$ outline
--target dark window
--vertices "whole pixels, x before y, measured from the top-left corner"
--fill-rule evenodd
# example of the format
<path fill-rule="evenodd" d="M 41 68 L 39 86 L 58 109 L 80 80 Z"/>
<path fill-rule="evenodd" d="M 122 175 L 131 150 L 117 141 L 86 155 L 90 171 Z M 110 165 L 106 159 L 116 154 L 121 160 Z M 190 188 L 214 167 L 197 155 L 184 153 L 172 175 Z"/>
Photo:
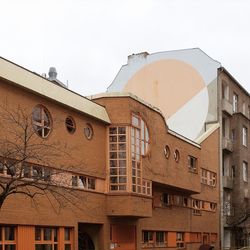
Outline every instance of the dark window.
<path fill-rule="evenodd" d="M 11 241 L 15 240 L 15 227 L 11 226 L 6 226 L 5 229 L 5 240 L 7 240 Z"/>
<path fill-rule="evenodd" d="M 70 239 L 70 228 L 65 228 L 64 233 L 64 239 L 65 241 L 69 241 Z"/>
<path fill-rule="evenodd" d="M 69 133 L 73 134 L 75 132 L 76 128 L 75 122 L 73 118 L 71 117 L 67 117 L 65 121 L 66 128 Z"/>

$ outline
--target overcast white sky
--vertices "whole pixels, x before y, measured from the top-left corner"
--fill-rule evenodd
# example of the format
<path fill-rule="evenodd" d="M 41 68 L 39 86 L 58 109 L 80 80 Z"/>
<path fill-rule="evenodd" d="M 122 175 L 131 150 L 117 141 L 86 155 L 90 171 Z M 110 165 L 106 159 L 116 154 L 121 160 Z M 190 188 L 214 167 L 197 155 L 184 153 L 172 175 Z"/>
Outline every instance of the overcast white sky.
<path fill-rule="evenodd" d="M 199 47 L 213 58 L 220 62 L 250 93 L 250 0 L 244 0 L 34 0 L 0 0 L 0 55 L 20 65 L 38 73 L 47 73 L 50 66 L 56 66 L 58 73 L 58 78 L 65 83 L 68 79 L 69 88 L 83 95 L 89 95 L 105 91 L 116 75 L 122 64 L 126 64 L 128 55 L 144 51 L 151 53 L 176 49 Z"/>

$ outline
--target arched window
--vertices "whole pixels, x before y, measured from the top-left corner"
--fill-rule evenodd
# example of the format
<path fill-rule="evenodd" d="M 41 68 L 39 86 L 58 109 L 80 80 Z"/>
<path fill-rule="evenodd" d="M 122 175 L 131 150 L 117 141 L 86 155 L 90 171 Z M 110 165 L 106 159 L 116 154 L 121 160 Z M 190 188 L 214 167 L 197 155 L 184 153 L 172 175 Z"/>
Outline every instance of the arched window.
<path fill-rule="evenodd" d="M 133 145 L 138 148 L 134 151 L 138 154 L 140 151 L 140 155 L 144 156 L 148 153 L 149 147 L 149 134 L 147 126 L 145 122 L 141 117 L 134 114 L 132 114 L 132 143 Z M 139 148 L 137 147 L 140 146 Z"/>
<path fill-rule="evenodd" d="M 52 128 L 52 120 L 49 111 L 42 105 L 38 105 L 34 107 L 32 114 L 32 121 L 33 127 L 35 131 L 40 137 L 45 138 L 48 136 Z"/>

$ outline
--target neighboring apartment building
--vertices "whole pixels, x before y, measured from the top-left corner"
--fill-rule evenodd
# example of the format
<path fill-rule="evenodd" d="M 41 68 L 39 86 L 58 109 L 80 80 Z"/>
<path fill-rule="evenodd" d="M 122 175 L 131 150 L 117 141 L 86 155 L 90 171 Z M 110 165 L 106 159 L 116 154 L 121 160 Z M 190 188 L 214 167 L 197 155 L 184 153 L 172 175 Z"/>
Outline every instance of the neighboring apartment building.
<path fill-rule="evenodd" d="M 250 246 L 250 221 L 248 220 L 249 212 L 249 182 L 248 165 L 250 161 L 249 138 L 250 101 L 249 94 L 230 74 L 221 64 L 211 58 L 198 48 L 164 52 L 149 54 L 145 52 L 128 56 L 128 63 L 121 68 L 113 82 L 108 88 L 108 92 L 126 91 L 131 92 L 146 101 L 159 108 L 163 113 L 169 128 L 193 140 L 198 142 L 200 137 L 215 124 L 219 123 L 221 128 L 220 134 L 218 138 L 220 141 L 220 154 L 221 214 L 221 248 L 230 248 L 246 246 Z"/>
<path fill-rule="evenodd" d="M 16 193 L 9 196 L 5 201 L 0 211 L 0 250 L 68 250 L 77 249 L 86 250 L 116 249 L 124 250 L 147 249 L 198 249 L 201 244 L 211 244 L 218 250 L 220 241 L 219 228 L 220 205 L 219 200 L 219 125 L 215 123 L 199 137 L 199 142 L 194 142 L 170 130 L 161 111 L 146 102 L 131 94 L 120 93 L 95 96 L 90 100 L 67 89 L 55 77 L 49 80 L 0 57 L 1 124 L 0 139 L 1 146 L 0 171 L 0 184 L 14 180 L 18 183 L 30 183 L 50 188 L 33 200 L 22 194 L 23 189 L 13 189 Z M 19 153 L 23 152 L 22 143 L 25 138 L 15 124 L 26 130 L 24 124 L 31 124 L 30 136 L 22 162 Z M 12 156 L 13 145 L 17 156 Z"/>

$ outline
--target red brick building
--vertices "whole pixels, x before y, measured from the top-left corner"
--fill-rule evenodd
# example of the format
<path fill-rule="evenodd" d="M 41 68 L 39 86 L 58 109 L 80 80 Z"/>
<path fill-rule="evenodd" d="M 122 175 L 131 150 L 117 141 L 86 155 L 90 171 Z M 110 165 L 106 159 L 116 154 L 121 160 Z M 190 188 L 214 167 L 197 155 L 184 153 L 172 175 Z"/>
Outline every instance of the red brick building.
<path fill-rule="evenodd" d="M 51 81 L 1 58 L 0 67 L 1 111 L 21 110 L 27 114 L 34 133 L 36 144 L 56 145 L 61 154 L 46 153 L 46 162 L 51 163 L 43 166 L 38 160 L 22 162 L 21 171 L 10 174 L 8 164 L 15 159 L 1 155 L 1 165 L 0 170 L 1 182 L 18 174 L 22 177 L 23 182 L 31 181 L 39 174 L 43 177 L 38 184 L 43 185 L 52 180 L 56 190 L 66 193 L 58 202 L 58 196 L 51 195 L 49 191 L 32 199 L 19 193 L 11 195 L 6 199 L 0 211 L 0 249 L 6 250 L 13 249 L 23 250 L 40 249 L 62 250 L 77 249 L 118 249 L 122 250 L 149 249 L 198 249 L 201 244 L 210 244 L 219 247 L 219 216 L 220 212 L 219 193 L 219 126 L 215 123 L 199 139 L 199 144 L 169 130 L 161 111 L 133 95 L 124 93 L 100 95 L 94 97 L 90 100 L 75 93 L 62 86 L 56 81 Z M 9 136 L 13 141 L 13 136 L 5 131 L 12 131 L 14 125 L 4 122 L 0 134 L 1 140 Z M 71 201 L 68 197 L 74 197 Z M 71 196 L 67 196 L 69 191 Z"/>

